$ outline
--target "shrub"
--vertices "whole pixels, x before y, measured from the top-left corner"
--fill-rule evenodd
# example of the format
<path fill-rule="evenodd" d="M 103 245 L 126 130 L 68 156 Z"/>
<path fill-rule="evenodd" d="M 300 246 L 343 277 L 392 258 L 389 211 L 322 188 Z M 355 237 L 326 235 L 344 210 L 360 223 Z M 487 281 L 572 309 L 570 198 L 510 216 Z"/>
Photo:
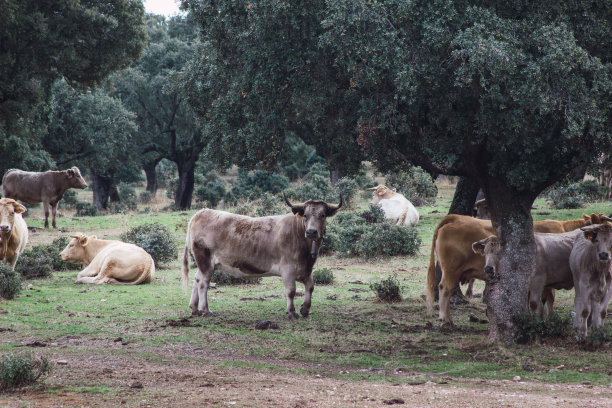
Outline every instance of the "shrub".
<path fill-rule="evenodd" d="M 551 188 L 546 194 L 550 202 L 558 209 L 573 209 L 581 207 L 585 202 L 602 200 L 604 198 L 608 189 L 593 180 L 587 180 L 567 185 L 561 185 Z"/>
<path fill-rule="evenodd" d="M 512 319 L 515 326 L 515 341 L 519 344 L 527 344 L 532 342 L 539 338 L 567 338 L 573 336 L 572 318 L 568 315 L 562 315 L 555 313 L 543 320 L 539 316 L 529 313 L 521 313 L 514 316 Z"/>
<path fill-rule="evenodd" d="M 203 202 L 207 202 L 209 206 L 213 208 L 217 206 L 221 200 L 225 197 L 226 193 L 225 186 L 220 178 L 215 181 L 208 181 L 205 185 L 196 187 L 195 194 L 197 201 Z"/>
<path fill-rule="evenodd" d="M 17 272 L 12 270 L 10 266 L 4 263 L 0 263 L 0 297 L 10 300 L 19 294 L 21 290 L 21 281 Z"/>
<path fill-rule="evenodd" d="M 287 189 L 286 194 L 291 198 L 302 202 L 310 199 L 331 200 L 339 200 L 338 196 L 334 197 L 334 193 L 329 180 L 329 172 L 326 166 L 320 163 L 315 163 L 310 169 L 309 173 L 300 185 Z"/>
<path fill-rule="evenodd" d="M 118 187 L 118 192 L 120 201 L 124 203 L 129 207 L 131 205 L 128 203 L 133 203 L 134 207 L 136 206 L 137 196 L 134 187 L 129 184 L 125 183 L 120 183 Z"/>
<path fill-rule="evenodd" d="M 367 227 L 365 219 L 355 212 L 339 212 L 333 219 L 328 222 L 322 245 L 320 249 L 321 253 L 326 253 L 332 251 L 336 251 L 348 254 L 357 255 L 356 242 L 361 238 Z"/>
<path fill-rule="evenodd" d="M 401 294 L 402 290 L 400 286 L 399 282 L 396 276 L 389 276 L 388 278 L 383 280 L 379 282 L 375 282 L 370 284 L 370 289 L 375 292 L 376 296 L 379 301 L 390 303 L 399 302 L 402 300 Z"/>
<path fill-rule="evenodd" d="M 329 268 L 321 268 L 313 271 L 312 276 L 315 284 L 324 285 L 328 285 L 333 284 L 334 278 L 333 271 Z"/>
<path fill-rule="evenodd" d="M 381 223 L 385 221 L 385 214 L 381 207 L 377 205 L 370 205 L 370 209 L 363 212 L 359 215 L 369 224 L 376 223 Z"/>
<path fill-rule="evenodd" d="M 132 228 L 120 236 L 122 241 L 132 243 L 142 248 L 151 255 L 155 262 L 156 266 L 170 261 L 176 259 L 177 255 L 177 246 L 169 229 L 160 223 L 145 224 Z"/>
<path fill-rule="evenodd" d="M 355 180 L 347 177 L 343 177 L 338 180 L 334 189 L 333 195 L 338 200 L 341 194 L 345 203 L 348 208 L 352 207 L 354 203 L 354 200 L 358 192 L 358 186 Z"/>
<path fill-rule="evenodd" d="M 152 198 L 152 196 L 150 192 L 148 191 L 142 191 L 139 195 L 139 202 L 143 204 L 147 204 L 151 202 Z"/>
<path fill-rule="evenodd" d="M 356 243 L 355 249 L 358 254 L 369 258 L 377 256 L 412 255 L 417 254 L 421 243 L 421 240 L 415 228 L 393 225 L 388 222 L 370 224 Z"/>
<path fill-rule="evenodd" d="M 254 216 L 260 217 L 261 216 L 279 215 L 288 213 L 289 208 L 283 200 L 278 195 L 274 195 L 266 192 L 260 198 L 253 202 Z"/>
<path fill-rule="evenodd" d="M 394 188 L 416 206 L 424 204 L 431 205 L 435 203 L 435 199 L 437 195 L 437 188 L 431 176 L 421 168 L 415 166 L 406 171 L 399 171 L 388 173 L 385 177 L 387 187 Z"/>
<path fill-rule="evenodd" d="M 612 326 L 608 324 L 599 327 L 595 329 L 590 330 L 585 340 L 585 347 L 589 350 L 595 350 L 611 342 L 612 342 Z"/>
<path fill-rule="evenodd" d="M 52 365 L 46 357 L 34 358 L 29 354 L 5 354 L 0 364 L 0 391 L 5 391 L 15 389 L 32 384 L 37 381 L 40 377 L 49 373 L 52 369 Z"/>
<path fill-rule="evenodd" d="M 231 275 L 215 269 L 211 278 L 211 281 L 216 283 L 220 285 L 230 285 L 253 284 L 257 284 L 261 282 L 261 277 L 249 278 L 242 278 Z"/>
<path fill-rule="evenodd" d="M 77 194 L 75 190 L 69 189 L 70 190 L 66 190 L 61 201 L 60 202 L 61 206 L 68 209 L 72 209 L 75 208 L 78 201 Z"/>
<path fill-rule="evenodd" d="M 288 178 L 276 173 L 272 173 L 261 170 L 256 170 L 252 172 L 249 172 L 241 168 L 238 173 L 238 177 L 236 181 L 235 185 L 232 189 L 232 194 L 238 199 L 243 198 L 241 199 L 253 200 L 259 198 L 263 193 L 268 192 L 273 194 L 277 194 L 287 188 L 289 184 Z"/>
<path fill-rule="evenodd" d="M 79 202 L 75 205 L 76 211 L 76 216 L 96 216 L 97 214 L 97 208 L 92 204 L 88 202 Z"/>
<path fill-rule="evenodd" d="M 76 268 L 72 264 L 65 262 L 59 257 L 59 253 L 67 246 L 69 239 L 63 236 L 56 239 L 49 244 L 36 246 L 22 253 L 16 265 L 16 271 L 22 276 L 27 279 L 36 278 L 43 278 L 51 276 L 53 271 L 70 270 Z"/>

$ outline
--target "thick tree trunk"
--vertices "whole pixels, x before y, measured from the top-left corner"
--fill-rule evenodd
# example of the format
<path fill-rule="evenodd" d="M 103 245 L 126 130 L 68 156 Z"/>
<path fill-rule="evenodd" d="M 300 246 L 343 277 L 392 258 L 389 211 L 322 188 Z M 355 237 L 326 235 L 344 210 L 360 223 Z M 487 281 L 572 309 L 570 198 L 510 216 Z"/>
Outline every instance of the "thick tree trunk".
<path fill-rule="evenodd" d="M 109 198 L 113 184 L 113 176 L 101 175 L 96 174 L 91 170 L 93 182 L 92 188 L 93 194 L 93 202 L 95 206 L 99 209 L 106 209 L 108 205 Z"/>
<path fill-rule="evenodd" d="M 344 172 L 342 170 L 338 169 L 333 169 L 331 170 L 330 171 L 330 180 L 332 187 L 335 187 L 339 179 L 343 177 L 344 176 Z"/>
<path fill-rule="evenodd" d="M 110 189 L 109 194 L 110 202 L 113 203 L 117 203 L 121 201 L 117 186 L 117 185 L 113 180 L 113 183 Z"/>
<path fill-rule="evenodd" d="M 143 169 L 145 173 L 147 182 L 146 187 L 146 191 L 150 192 L 151 196 L 155 197 L 158 186 L 156 167 L 160 160 L 157 160 L 149 162 L 143 164 Z"/>
<path fill-rule="evenodd" d="M 533 221 L 531 215 L 531 207 L 535 196 L 521 194 L 492 180 L 485 188 L 485 194 L 488 202 L 493 224 L 499 237 L 502 250 L 499 268 L 494 279 L 488 283 L 487 308 L 487 313 L 490 323 L 489 340 L 509 344 L 514 342 L 515 327 L 513 321 L 513 317 L 520 313 L 528 311 L 527 298 L 529 279 L 535 268 L 535 258 L 536 246 L 533 231 Z"/>
<path fill-rule="evenodd" d="M 175 196 L 175 210 L 186 210 L 191 208 L 192 197 L 194 188 L 194 181 L 195 159 L 193 158 L 186 161 L 176 163 L 178 168 L 179 178 L 177 190 Z"/>
<path fill-rule="evenodd" d="M 455 192 L 452 203 L 449 210 L 449 214 L 467 215 L 471 216 L 473 209 L 475 200 L 480 186 L 472 179 L 465 177 L 460 177 Z M 453 291 L 451 299 L 451 303 L 462 303 L 466 301 L 459 284 L 457 284 Z M 434 293 L 436 302 L 439 298 L 439 284 L 441 279 L 442 271 L 438 263 L 436 261 L 436 284 L 434 288 Z"/>

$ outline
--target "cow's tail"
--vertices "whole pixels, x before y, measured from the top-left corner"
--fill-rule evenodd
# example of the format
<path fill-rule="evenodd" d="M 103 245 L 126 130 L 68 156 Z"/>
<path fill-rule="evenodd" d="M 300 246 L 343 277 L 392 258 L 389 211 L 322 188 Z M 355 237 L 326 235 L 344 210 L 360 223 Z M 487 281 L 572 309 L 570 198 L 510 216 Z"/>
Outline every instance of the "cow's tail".
<path fill-rule="evenodd" d="M 191 245 L 190 232 L 191 224 L 193 218 L 189 222 L 187 228 L 186 238 L 183 258 L 182 275 L 181 283 L 183 291 L 188 294 L 189 272 L 189 252 Z"/>
<path fill-rule="evenodd" d="M 437 238 L 439 230 L 450 221 L 449 216 L 445 216 L 439 223 L 434 231 L 431 248 L 430 256 L 430 260 L 428 269 L 427 280 L 427 289 L 426 298 L 427 308 L 428 314 L 433 315 L 433 306 L 435 294 L 434 294 L 436 279 L 436 270 L 435 263 L 436 253 L 435 251 Z"/>

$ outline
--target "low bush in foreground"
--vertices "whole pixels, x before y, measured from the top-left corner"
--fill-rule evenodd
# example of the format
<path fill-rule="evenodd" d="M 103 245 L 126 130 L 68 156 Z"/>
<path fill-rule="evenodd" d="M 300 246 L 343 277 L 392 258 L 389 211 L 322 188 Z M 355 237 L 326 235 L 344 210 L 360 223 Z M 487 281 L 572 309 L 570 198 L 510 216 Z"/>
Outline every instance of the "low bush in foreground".
<path fill-rule="evenodd" d="M 400 302 L 402 299 L 401 293 L 402 291 L 400 284 L 396 276 L 389 276 L 388 278 L 381 281 L 370 284 L 370 289 L 375 292 L 377 299 L 382 302 L 391 303 Z"/>
<path fill-rule="evenodd" d="M 0 263 L 0 297 L 10 300 L 19 294 L 21 290 L 21 280 L 17 272 L 12 270 L 10 266 L 4 263 Z"/>
<path fill-rule="evenodd" d="M 27 279 L 49 277 L 55 271 L 69 270 L 77 268 L 72 264 L 60 260 L 59 253 L 65 248 L 69 241 L 67 237 L 63 236 L 56 239 L 49 244 L 35 246 L 30 249 L 23 252 L 17 262 L 16 267 L 16 271 L 22 276 Z"/>
<path fill-rule="evenodd" d="M 600 348 L 606 345 L 609 345 L 612 341 L 612 326 L 608 321 L 608 324 L 599 327 L 599 328 L 591 330 L 588 333 L 584 345 L 587 350 L 595 350 Z"/>
<path fill-rule="evenodd" d="M 574 332 L 572 325 L 572 319 L 570 315 L 563 315 L 556 313 L 544 319 L 530 313 L 522 313 L 514 316 L 513 321 L 516 327 L 515 340 L 518 344 L 526 344 L 534 342 L 536 339 L 553 338 L 563 339 L 571 337 Z"/>
<path fill-rule="evenodd" d="M 176 259 L 177 255 L 177 245 L 174 240 L 170 231 L 166 226 L 157 222 L 156 223 L 146 224 L 132 228 L 125 233 L 121 235 L 121 240 L 125 242 L 132 243 L 142 248 L 153 257 L 156 266 Z"/>
<path fill-rule="evenodd" d="M 88 202 L 77 202 L 75 206 L 76 210 L 76 216 L 96 216 L 97 214 L 97 208 L 92 204 Z"/>
<path fill-rule="evenodd" d="M 312 276 L 315 284 L 324 285 L 328 285 L 333 284 L 334 278 L 333 271 L 329 268 L 321 268 L 313 271 Z"/>
<path fill-rule="evenodd" d="M 0 365 L 0 391 L 7 391 L 33 384 L 41 377 L 51 372 L 52 364 L 44 357 L 36 358 L 31 356 L 31 354 L 7 354 L 2 357 Z"/>
<path fill-rule="evenodd" d="M 421 240 L 415 228 L 395 225 L 393 225 L 387 222 L 375 223 L 368 226 L 356 244 L 356 252 L 360 255 L 370 258 L 380 256 L 413 255 L 418 253 L 421 242 Z"/>

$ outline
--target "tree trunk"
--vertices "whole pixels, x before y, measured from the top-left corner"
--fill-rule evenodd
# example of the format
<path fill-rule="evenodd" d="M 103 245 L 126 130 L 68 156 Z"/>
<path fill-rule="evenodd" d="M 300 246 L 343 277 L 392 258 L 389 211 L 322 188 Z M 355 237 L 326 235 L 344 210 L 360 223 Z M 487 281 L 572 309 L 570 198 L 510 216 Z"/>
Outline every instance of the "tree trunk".
<path fill-rule="evenodd" d="M 513 318 L 517 314 L 528 311 L 527 298 L 529 279 L 535 268 L 536 247 L 533 230 L 533 221 L 531 215 L 531 206 L 536 196 L 521 194 L 491 179 L 485 189 L 485 194 L 488 202 L 493 224 L 499 237 L 502 251 L 498 270 L 495 274 L 495 278 L 488 283 L 487 308 L 487 314 L 490 323 L 489 340 L 509 344 L 514 342 L 515 328 Z"/>
<path fill-rule="evenodd" d="M 157 178 L 156 167 L 160 160 L 153 160 L 155 161 L 148 162 L 143 164 L 143 169 L 145 173 L 147 182 L 146 187 L 146 191 L 150 192 L 152 197 L 155 197 L 158 186 Z"/>
<path fill-rule="evenodd" d="M 117 186 L 117 185 L 113 180 L 109 193 L 110 202 L 113 203 L 117 203 L 121 201 Z"/>
<path fill-rule="evenodd" d="M 449 210 L 449 214 L 467 215 L 471 217 L 474 206 L 474 203 L 480 186 L 472 179 L 465 177 L 460 177 L 455 192 L 452 203 Z M 451 303 L 465 303 L 466 301 L 464 296 L 458 283 L 454 289 L 451 298 Z M 441 278 L 442 272 L 438 262 L 436 262 L 436 284 L 434 288 L 434 294 L 436 302 L 439 298 L 439 285 Z"/>
<path fill-rule="evenodd" d="M 338 169 L 333 169 L 331 170 L 330 171 L 330 180 L 332 187 L 335 187 L 339 179 L 343 177 L 344 176 L 344 172 L 342 170 Z"/>
<path fill-rule="evenodd" d="M 91 170 L 93 182 L 92 188 L 93 194 L 93 202 L 95 206 L 99 209 L 106 209 L 108 206 L 108 202 L 111 191 L 113 184 L 113 176 L 101 175 L 96 174 Z"/>
<path fill-rule="evenodd" d="M 175 210 L 187 210 L 191 208 L 192 197 L 194 188 L 194 181 L 195 159 L 192 158 L 182 162 L 176 162 L 178 168 L 179 178 L 177 190 L 175 194 Z"/>

